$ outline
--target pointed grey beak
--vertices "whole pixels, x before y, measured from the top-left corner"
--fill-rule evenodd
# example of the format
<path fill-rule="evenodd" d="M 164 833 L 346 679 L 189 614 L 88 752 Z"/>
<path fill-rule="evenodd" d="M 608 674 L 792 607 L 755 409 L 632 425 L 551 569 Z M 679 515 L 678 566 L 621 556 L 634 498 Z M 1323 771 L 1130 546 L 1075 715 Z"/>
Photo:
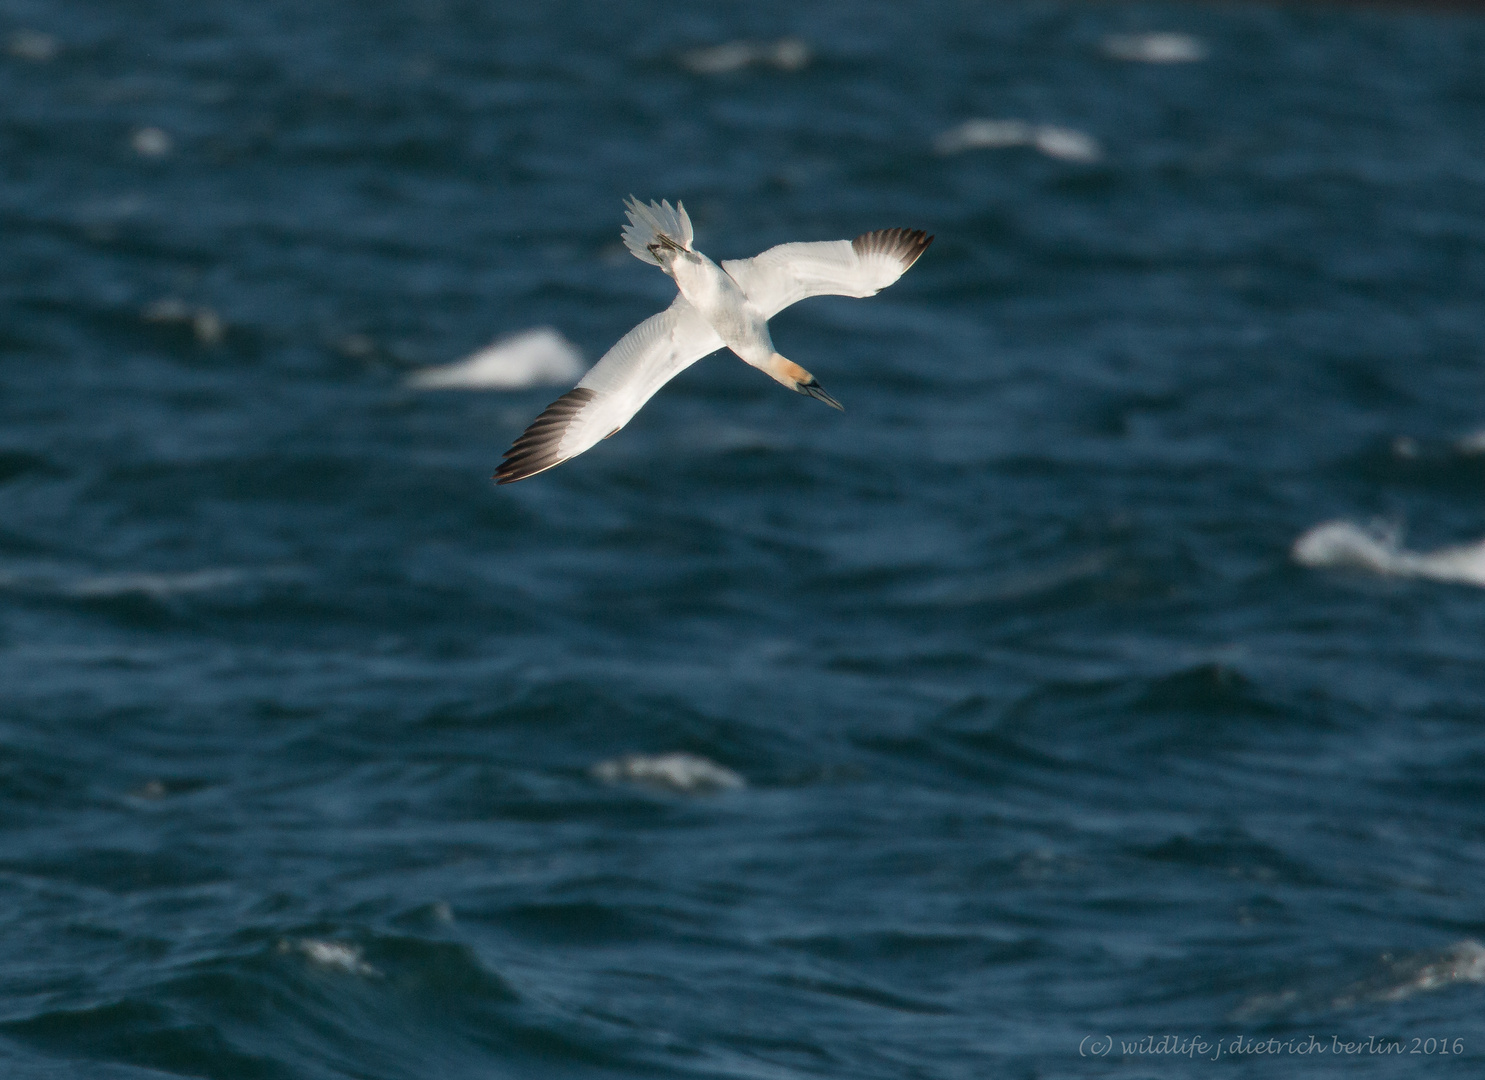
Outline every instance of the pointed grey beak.
<path fill-rule="evenodd" d="M 824 390 L 815 378 L 807 383 L 797 384 L 799 392 L 806 394 L 840 411 L 844 411 L 843 406 Z"/>

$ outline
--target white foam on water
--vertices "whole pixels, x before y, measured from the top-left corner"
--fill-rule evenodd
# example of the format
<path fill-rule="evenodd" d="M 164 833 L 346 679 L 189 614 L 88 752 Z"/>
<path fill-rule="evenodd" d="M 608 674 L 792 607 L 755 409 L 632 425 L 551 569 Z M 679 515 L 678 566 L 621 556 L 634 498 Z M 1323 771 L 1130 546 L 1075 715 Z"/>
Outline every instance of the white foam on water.
<path fill-rule="evenodd" d="M 303 579 L 304 573 L 291 567 L 274 567 L 254 569 L 213 568 L 176 572 L 128 571 L 98 574 L 60 563 L 19 561 L 0 563 L 0 588 L 33 594 L 61 595 L 81 598 L 106 599 L 134 595 L 162 601 L 178 595 L 209 592 L 243 585 Z"/>
<path fill-rule="evenodd" d="M 684 752 L 672 752 L 658 755 L 632 754 L 598 763 L 589 772 L 594 778 L 609 783 L 631 783 L 685 793 L 697 794 L 746 788 L 746 782 L 740 775 L 703 757 Z"/>
<path fill-rule="evenodd" d="M 1348 521 L 1334 521 L 1314 527 L 1301 536 L 1293 545 L 1292 556 L 1299 565 L 1317 568 L 1353 568 L 1389 575 L 1485 586 L 1485 541 L 1422 553 L 1403 549 L 1395 533 L 1377 528 L 1368 529 Z"/>
<path fill-rule="evenodd" d="M 176 297 L 166 297 L 145 306 L 140 317 L 147 322 L 166 325 L 188 325 L 202 345 L 214 345 L 220 343 L 226 334 L 226 326 L 223 320 L 212 308 L 204 306 L 192 307 Z"/>
<path fill-rule="evenodd" d="M 140 572 L 122 573 L 85 578 L 65 585 L 62 591 L 77 597 L 106 598 L 140 594 L 157 600 L 180 594 L 209 591 L 234 586 L 244 581 L 248 575 L 237 569 L 207 569 L 173 574 Z"/>
<path fill-rule="evenodd" d="M 1485 429 L 1468 434 L 1456 441 L 1454 445 L 1456 450 L 1462 454 L 1472 456 L 1485 454 Z"/>
<path fill-rule="evenodd" d="M 808 46 L 801 39 L 785 38 L 773 43 L 765 55 L 764 62 L 780 70 L 795 71 L 803 69 L 813 57 Z"/>
<path fill-rule="evenodd" d="M 459 362 L 418 372 L 409 377 L 406 385 L 418 389 L 514 389 L 571 383 L 583 373 L 586 364 L 578 349 L 552 327 L 541 327 L 499 340 Z"/>
<path fill-rule="evenodd" d="M 805 42 L 794 38 L 785 38 L 772 42 L 734 41 L 715 46 L 693 49 L 682 54 L 679 59 L 681 66 L 694 73 L 710 75 L 731 73 L 750 67 L 771 67 L 784 71 L 796 71 L 805 67 L 811 59 L 811 51 Z"/>
<path fill-rule="evenodd" d="M 141 318 L 147 322 L 163 324 L 188 323 L 193 317 L 193 309 L 182 300 L 175 297 L 165 297 L 146 306 L 141 312 Z"/>
<path fill-rule="evenodd" d="M 935 148 L 938 153 L 946 155 L 977 149 L 996 149 L 1028 145 L 1032 139 L 1033 127 L 1019 120 L 970 119 L 953 128 L 943 132 L 935 139 Z"/>
<path fill-rule="evenodd" d="M 202 344 L 211 345 L 220 343 L 225 336 L 226 328 L 221 318 L 211 308 L 200 308 L 192 319 L 192 329 L 197 338 Z"/>
<path fill-rule="evenodd" d="M 12 34 L 7 43 L 7 53 L 16 58 L 38 63 L 50 61 L 55 58 L 59 51 L 59 45 L 57 39 L 46 33 L 23 29 Z"/>
<path fill-rule="evenodd" d="M 299 939 L 293 942 L 283 941 L 278 946 L 280 952 L 297 951 L 318 966 L 364 976 L 377 976 L 381 973 L 374 967 L 363 960 L 364 951 L 359 945 L 316 939 Z"/>
<path fill-rule="evenodd" d="M 1176 32 L 1151 32 L 1147 33 L 1109 35 L 1102 42 L 1103 51 L 1111 57 L 1125 61 L 1159 64 L 1192 63 L 1204 60 L 1207 55 L 1207 47 L 1197 38 L 1188 34 Z"/>
<path fill-rule="evenodd" d="M 1102 156 L 1102 147 L 1091 136 L 1073 129 L 1052 125 L 1032 125 L 1017 119 L 971 119 L 939 134 L 934 141 L 935 151 L 944 156 L 980 149 L 1000 149 L 1029 146 L 1048 156 L 1062 160 L 1085 162 L 1098 161 Z"/>
<path fill-rule="evenodd" d="M 1093 162 L 1102 158 L 1102 149 L 1097 141 L 1084 133 L 1071 129 L 1053 126 L 1043 126 L 1036 129 L 1033 138 L 1033 145 L 1041 152 L 1056 159 L 1083 162 Z"/>
<path fill-rule="evenodd" d="M 1401 1001 L 1420 993 L 1433 991 L 1462 983 L 1485 984 L 1485 946 L 1473 939 L 1464 939 L 1440 954 L 1431 954 L 1394 961 L 1388 959 L 1391 977 L 1376 985 L 1364 984 L 1354 1001 Z M 1345 1007 L 1353 1003 L 1351 998 L 1343 995 L 1336 1000 L 1337 1007 Z"/>
<path fill-rule="evenodd" d="M 146 127 L 135 131 L 131 138 L 131 147 L 140 156 L 152 158 L 162 158 L 170 154 L 173 149 L 173 140 L 167 132 L 157 127 Z"/>
<path fill-rule="evenodd" d="M 160 801 L 170 794 L 164 782 L 158 779 L 151 779 L 128 793 L 131 797 L 149 801 Z"/>
<path fill-rule="evenodd" d="M 1485 984 L 1485 946 L 1473 939 L 1463 939 L 1441 951 L 1427 952 L 1397 958 L 1384 953 L 1379 969 L 1336 990 L 1322 985 L 1310 988 L 1292 987 L 1279 992 L 1253 995 L 1243 1002 L 1231 1015 L 1234 1020 L 1249 1021 L 1301 1014 L 1348 1010 L 1361 1006 L 1404 1001 L 1416 995 L 1445 989 L 1462 984 Z"/>

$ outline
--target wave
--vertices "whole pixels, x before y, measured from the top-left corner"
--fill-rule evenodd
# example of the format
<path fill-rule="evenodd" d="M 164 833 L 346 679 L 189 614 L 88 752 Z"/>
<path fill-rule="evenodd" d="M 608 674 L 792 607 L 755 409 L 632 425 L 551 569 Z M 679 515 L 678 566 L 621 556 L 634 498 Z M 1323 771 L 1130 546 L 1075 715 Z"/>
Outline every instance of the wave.
<path fill-rule="evenodd" d="M 1207 57 L 1206 46 L 1198 39 L 1188 34 L 1176 32 L 1148 32 L 1146 33 L 1109 35 L 1102 41 L 1102 50 L 1110 57 L 1124 61 L 1158 64 L 1170 64 L 1199 62 Z"/>
<path fill-rule="evenodd" d="M 584 358 L 574 345 L 552 327 L 541 327 L 499 340 L 456 363 L 418 372 L 409 377 L 406 385 L 418 389 L 520 389 L 538 386 L 567 384 L 577 379 L 585 369 Z"/>
<path fill-rule="evenodd" d="M 180 573 L 155 573 L 137 572 L 106 575 L 81 579 L 67 584 L 62 590 L 72 596 L 88 598 L 107 598 L 136 595 L 158 600 L 181 594 L 204 592 L 233 587 L 245 581 L 248 575 L 242 570 L 224 568 L 192 571 Z"/>
<path fill-rule="evenodd" d="M 559 1059 L 563 1052 L 592 1056 L 591 1046 L 573 1038 L 562 1044 L 558 1026 L 565 1018 L 540 1010 L 524 1010 L 517 992 L 468 945 L 396 935 L 368 935 L 362 943 L 324 937 L 291 937 L 257 948 L 230 948 L 186 965 L 161 965 L 164 978 L 58 1005 L 46 1001 L 38 1011 L 7 1017 L 0 1025 L 0 1069 L 13 1048 L 26 1052 L 27 1063 L 63 1059 L 72 1067 L 54 1075 L 111 1077 L 218 1076 L 269 1078 L 302 1073 L 304 1061 L 337 1060 L 349 1047 L 418 1061 L 468 1059 L 469 1067 L 452 1068 L 455 1075 L 474 1075 L 493 1053 L 525 1059 L 535 1043 Z"/>
<path fill-rule="evenodd" d="M 1339 986 L 1309 988 L 1299 987 L 1249 997 L 1233 1012 L 1233 1019 L 1241 1021 L 1268 1020 L 1278 1017 L 1344 1011 L 1362 1006 L 1397 1003 L 1423 993 L 1436 991 L 1462 984 L 1485 984 L 1485 946 L 1473 939 L 1464 939 L 1442 950 L 1428 951 L 1397 957 L 1384 953 L 1373 971 Z"/>
<path fill-rule="evenodd" d="M 703 757 L 685 752 L 672 752 L 658 755 L 632 754 L 598 763 L 589 772 L 594 778 L 609 783 L 627 783 L 690 794 L 710 793 L 728 790 L 739 790 L 747 786 L 741 775 Z"/>
<path fill-rule="evenodd" d="M 305 938 L 293 941 L 285 940 L 280 942 L 277 950 L 281 953 L 298 952 L 314 965 L 324 968 L 362 976 L 377 977 L 381 974 L 376 968 L 364 960 L 364 949 L 358 945 L 345 942 Z"/>
<path fill-rule="evenodd" d="M 1485 430 L 1477 430 L 1460 438 L 1453 444 L 1456 451 L 1461 454 L 1468 456 L 1473 456 L 1485 454 Z"/>
<path fill-rule="evenodd" d="M 134 597 L 157 601 L 165 601 L 177 596 L 217 592 L 244 586 L 253 586 L 301 579 L 302 573 L 286 568 L 271 568 L 252 570 L 228 567 L 172 572 L 129 571 L 105 574 L 79 574 L 67 568 L 44 564 L 34 564 L 22 569 L 0 568 L 0 588 L 23 593 L 63 596 L 86 600 L 105 600 Z"/>
<path fill-rule="evenodd" d="M 1368 528 L 1342 520 L 1319 525 L 1306 532 L 1293 545 L 1292 556 L 1299 565 L 1315 568 L 1350 568 L 1367 570 L 1382 574 L 1485 586 L 1485 539 L 1472 544 L 1443 548 L 1430 552 L 1414 552 L 1403 548 L 1395 531 L 1376 527 Z"/>
<path fill-rule="evenodd" d="M 811 52 L 807 44 L 796 38 L 786 38 L 771 42 L 734 41 L 714 46 L 689 50 L 680 56 L 679 61 L 682 67 L 695 74 L 713 75 L 730 73 L 753 67 L 769 67 L 788 72 L 801 70 L 810 62 Z"/>
<path fill-rule="evenodd" d="M 998 149 L 1029 146 L 1050 157 L 1062 160 L 1090 163 L 1102 159 L 1102 147 L 1093 137 L 1073 129 L 1052 125 L 1032 125 L 1019 120 L 970 119 L 940 134 L 934 141 L 935 150 L 941 155 L 950 155 L 977 149 Z"/>
<path fill-rule="evenodd" d="M 192 307 L 176 297 L 166 297 L 147 306 L 140 314 L 144 322 L 160 325 L 188 327 L 202 345 L 215 345 L 221 343 L 227 332 L 226 324 L 216 311 L 206 306 Z M 163 138 L 165 134 L 157 129 L 146 129 L 135 136 L 136 142 L 148 132 L 153 132 Z M 158 152 L 156 157 L 170 152 L 166 149 Z"/>

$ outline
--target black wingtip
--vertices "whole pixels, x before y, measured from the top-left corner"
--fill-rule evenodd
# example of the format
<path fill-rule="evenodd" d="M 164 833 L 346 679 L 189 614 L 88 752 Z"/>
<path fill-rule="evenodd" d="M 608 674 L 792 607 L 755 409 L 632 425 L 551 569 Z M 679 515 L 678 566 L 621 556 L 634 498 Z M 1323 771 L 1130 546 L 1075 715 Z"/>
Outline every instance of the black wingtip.
<path fill-rule="evenodd" d="M 596 394 L 593 390 L 579 386 L 558 398 L 541 413 L 503 455 L 504 459 L 492 477 L 499 484 L 507 484 L 528 478 L 562 463 L 566 458 L 559 454 L 558 447 L 569 423 Z"/>
<path fill-rule="evenodd" d="M 853 248 L 860 257 L 878 253 L 898 258 L 904 272 L 913 265 L 933 241 L 935 237 L 922 230 L 911 230 L 903 228 L 891 228 L 864 233 L 852 241 Z"/>

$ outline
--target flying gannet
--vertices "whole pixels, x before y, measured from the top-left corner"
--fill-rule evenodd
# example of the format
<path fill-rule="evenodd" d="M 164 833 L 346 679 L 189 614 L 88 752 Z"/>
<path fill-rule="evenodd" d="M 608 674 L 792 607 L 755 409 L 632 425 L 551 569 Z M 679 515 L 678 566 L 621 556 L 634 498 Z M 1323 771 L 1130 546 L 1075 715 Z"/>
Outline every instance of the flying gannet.
<path fill-rule="evenodd" d="M 780 244 L 750 259 L 723 261 L 720 266 L 694 248 L 692 225 L 681 202 L 672 208 L 668 201 L 643 206 L 631 196 L 626 204 L 629 223 L 623 231 L 624 243 L 636 257 L 659 268 L 676 281 L 679 292 L 671 305 L 628 332 L 584 375 L 575 388 L 552 403 L 507 450 L 493 478 L 504 485 L 553 468 L 619 431 L 663 385 L 701 358 L 725 347 L 785 386 L 841 409 L 809 372 L 774 351 L 767 320 L 796 301 L 816 295 L 871 296 L 893 283 L 917 260 L 934 238 L 923 231 L 894 228 L 865 233 L 850 241 Z"/>

